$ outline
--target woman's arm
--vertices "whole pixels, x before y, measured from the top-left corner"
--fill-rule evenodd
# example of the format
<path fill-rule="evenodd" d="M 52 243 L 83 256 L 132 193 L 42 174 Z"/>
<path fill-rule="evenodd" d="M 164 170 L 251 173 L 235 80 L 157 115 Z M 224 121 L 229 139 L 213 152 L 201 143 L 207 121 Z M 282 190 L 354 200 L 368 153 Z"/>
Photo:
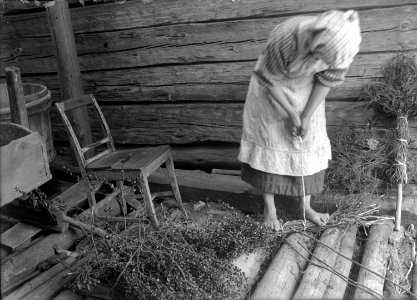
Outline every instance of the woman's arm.
<path fill-rule="evenodd" d="M 299 134 L 302 138 L 305 136 L 308 130 L 310 123 L 311 117 L 319 105 L 323 102 L 325 98 L 328 94 L 331 88 L 322 84 L 318 80 L 314 85 L 313 89 L 306 106 L 300 117 L 301 123 Z"/>
<path fill-rule="evenodd" d="M 287 113 L 289 117 L 289 119 L 291 123 L 291 133 L 293 136 L 297 136 L 301 125 L 301 121 L 300 117 L 288 100 L 287 98 L 281 90 L 275 87 L 269 87 L 271 88 L 267 88 L 269 94 L 278 104 L 282 106 L 282 107 Z"/>

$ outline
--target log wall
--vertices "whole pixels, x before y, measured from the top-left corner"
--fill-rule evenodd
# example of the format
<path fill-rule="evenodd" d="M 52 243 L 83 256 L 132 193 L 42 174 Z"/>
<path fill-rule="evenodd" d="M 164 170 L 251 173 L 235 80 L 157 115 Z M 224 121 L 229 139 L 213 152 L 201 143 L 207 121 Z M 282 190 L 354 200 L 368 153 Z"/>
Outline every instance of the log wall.
<path fill-rule="evenodd" d="M 176 149 L 174 159 L 195 164 L 211 164 L 215 167 L 238 166 L 236 158 L 241 131 L 242 111 L 251 72 L 270 32 L 277 23 L 295 15 L 319 13 L 329 9 L 355 9 L 359 12 L 363 37 L 360 51 L 351 67 L 344 84 L 332 90 L 327 99 L 328 126 L 336 130 L 346 116 L 354 124 L 368 124 L 373 116 L 364 103 L 356 102 L 362 85 L 378 76 L 378 67 L 398 51 L 417 51 L 417 0 L 348 0 L 341 2 L 337 0 L 229 0 L 132 0 L 123 2 L 87 1 L 84 7 L 76 1 L 70 0 L 71 14 L 85 93 L 93 93 L 99 101 L 118 146 L 170 144 Z M 0 66 L 2 70 L 9 65 L 20 66 L 24 81 L 45 84 L 52 92 L 54 102 L 61 100 L 56 64 L 44 8 L 14 0 L 4 0 L 3 15 L 0 26 Z M 52 112 L 54 140 L 57 146 L 66 144 L 67 138 L 57 114 Z M 376 123 L 383 128 L 392 126 L 385 119 Z M 92 119 L 92 132 L 97 132 L 97 123 Z M 415 138 L 416 122 L 411 122 Z"/>

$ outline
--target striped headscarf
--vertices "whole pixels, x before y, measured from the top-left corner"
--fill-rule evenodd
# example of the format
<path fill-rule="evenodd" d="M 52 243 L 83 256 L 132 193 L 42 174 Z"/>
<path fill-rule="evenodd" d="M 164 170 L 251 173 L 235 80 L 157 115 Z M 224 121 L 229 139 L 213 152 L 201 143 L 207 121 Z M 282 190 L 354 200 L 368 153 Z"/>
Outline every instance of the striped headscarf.
<path fill-rule="evenodd" d="M 317 33 L 311 42 L 311 48 L 326 62 L 333 67 L 342 68 L 347 68 L 352 62 L 354 57 L 359 51 L 359 46 L 361 41 L 361 37 L 358 14 L 352 10 L 345 12 L 341 11 L 331 10 L 319 15 L 317 19 L 312 25 L 311 29 Z"/>

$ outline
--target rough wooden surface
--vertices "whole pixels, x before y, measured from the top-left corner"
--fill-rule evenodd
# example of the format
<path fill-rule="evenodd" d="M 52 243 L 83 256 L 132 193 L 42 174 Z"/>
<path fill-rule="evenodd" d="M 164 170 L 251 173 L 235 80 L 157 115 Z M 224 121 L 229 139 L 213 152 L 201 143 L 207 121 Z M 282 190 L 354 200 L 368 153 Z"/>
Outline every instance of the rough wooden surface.
<path fill-rule="evenodd" d="M 11 122 L 21 125 L 29 129 L 28 113 L 27 112 L 23 86 L 21 78 L 21 73 L 19 68 L 11 66 L 5 68 L 7 85 L 8 94 L 10 111 Z"/>
<path fill-rule="evenodd" d="M 417 5 L 414 0 L 380 0 L 370 1 L 350 0 L 342 3 L 337 0 L 321 0 L 312 2 L 281 0 L 202 1 L 182 0 L 127 1 L 122 4 L 104 1 L 86 1 L 88 5 L 84 6 L 70 0 L 72 25 L 76 36 L 75 42 L 80 64 L 82 83 L 86 93 L 94 93 L 111 119 L 110 127 L 118 145 L 127 144 L 131 145 L 164 143 L 186 145 L 204 142 L 240 142 L 241 114 L 251 72 L 271 30 L 276 24 L 292 16 L 303 14 L 308 15 L 319 13 L 331 9 L 355 9 L 359 13 L 363 38 L 360 51 L 350 69 L 345 83 L 330 92 L 328 100 L 335 101 L 336 110 L 329 110 L 329 114 L 336 116 L 335 120 L 342 119 L 338 107 L 348 101 L 357 100 L 362 85 L 379 76 L 378 69 L 381 64 L 399 50 L 417 52 L 417 37 L 415 33 L 417 21 Z M 61 100 L 60 89 L 46 14 L 44 8 L 35 9 L 33 3 L 4 0 L 5 17 L 1 21 L 0 67 L 16 64 L 24 70 L 24 81 L 44 83 L 51 90 L 54 101 Z M 354 124 L 359 118 L 364 125 L 368 123 L 368 112 L 359 107 L 353 107 L 344 115 L 352 118 Z M 54 122 L 54 140 L 63 143 L 66 139 L 59 122 Z M 331 121 L 328 128 L 340 126 L 340 122 Z M 193 158 L 197 163 L 205 158 Z M 98 128 L 93 125 L 96 134 Z"/>
<path fill-rule="evenodd" d="M 1 234 L 0 238 L 1 244 L 9 250 L 13 251 L 20 246 L 31 240 L 34 236 L 42 230 L 41 228 L 26 224 L 22 223 L 19 223 L 14 226 L 5 232 Z"/>
<path fill-rule="evenodd" d="M 350 259 L 352 258 L 353 254 L 356 237 L 358 226 L 355 224 L 346 229 L 341 232 L 341 237 L 340 248 L 339 253 Z M 323 296 L 323 299 L 343 299 L 345 291 L 347 286 L 347 282 L 338 276 L 334 274 L 332 274 L 327 286 L 326 290 Z M 345 258 L 338 254 L 335 264 L 334 269 L 342 275 L 348 278 L 351 269 L 352 263 L 351 261 Z"/>
<path fill-rule="evenodd" d="M 52 46 L 54 53 L 54 58 L 56 61 L 61 94 L 63 100 L 82 96 L 84 93 L 79 66 L 70 12 L 68 4 L 65 0 L 56 0 L 54 4 L 46 9 L 48 22 L 52 40 Z M 78 108 L 70 111 L 70 117 L 73 122 L 73 126 L 78 136 L 81 146 L 91 144 L 92 140 L 90 124 L 86 108 Z"/>
<path fill-rule="evenodd" d="M 311 248 L 313 244 L 311 240 L 304 235 L 295 233 L 291 235 L 287 238 L 287 242 L 283 244 L 269 265 L 266 271 L 250 298 L 255 300 L 290 299 L 293 295 L 304 270 L 307 260 L 301 257 L 296 251 L 300 252 L 303 256 L 308 257 L 309 255 L 307 251 L 301 247 L 299 243 L 307 249 Z"/>
<path fill-rule="evenodd" d="M 65 270 L 69 270 L 68 268 L 76 261 L 76 257 L 70 257 L 62 262 L 57 264 L 46 271 L 45 271 L 33 279 L 27 282 L 17 289 L 11 293 L 6 296 L 3 300 L 12 300 L 21 299 L 30 293 L 34 292 L 38 288 L 56 276 L 61 272 Z M 44 295 L 45 299 L 47 299 L 46 295 Z"/>
<path fill-rule="evenodd" d="M 44 140 L 38 133 L 31 131 L 20 125 L 12 123 L 2 123 L 0 127 L 0 139 L 1 143 L 0 150 L 0 168 L 2 176 L 0 178 L 0 205 L 3 206 L 20 197 L 25 193 L 29 193 L 52 178 L 49 168 L 46 146 Z"/>
<path fill-rule="evenodd" d="M 336 262 L 337 254 L 321 244 L 317 244 L 313 255 L 317 257 L 312 257 L 306 270 L 304 271 L 303 276 L 294 295 L 294 299 L 322 299 L 333 272 L 326 270 L 326 267 L 322 267 L 325 263 L 333 268 Z M 337 228 L 329 228 L 324 231 L 320 239 L 321 243 L 326 245 L 337 251 L 340 249 L 340 230 Z"/>
<path fill-rule="evenodd" d="M 20 275 L 33 271 L 39 263 L 47 259 L 55 254 L 54 246 L 64 249 L 68 249 L 80 235 L 71 230 L 67 230 L 66 232 L 50 234 L 15 257 L 11 260 L 6 261 L 1 267 L 1 279 L 2 293 L 7 291 L 4 288 L 12 283 L 14 278 Z"/>
<path fill-rule="evenodd" d="M 361 264 L 382 276 L 385 277 L 387 260 L 389 252 L 388 251 L 388 238 L 392 231 L 394 225 L 391 221 L 386 223 L 372 225 L 362 258 Z M 362 268 L 360 268 L 357 282 L 362 285 L 379 294 L 379 295 L 383 295 L 384 280 L 381 278 Z M 377 299 L 377 296 L 356 288 L 354 299 Z"/>
<path fill-rule="evenodd" d="M 139 105 L 101 106 L 104 115 L 111 130 L 115 143 L 120 144 L 162 144 L 166 143 L 179 144 L 213 141 L 232 142 L 239 143 L 241 138 L 243 104 L 216 103 L 192 104 L 159 104 Z M 348 119 L 353 124 L 365 124 L 369 122 L 372 116 L 372 111 L 366 109 L 367 103 L 339 102 L 327 102 L 326 107 L 327 123 L 329 127 L 342 125 L 343 119 Z M 66 134 L 57 118 L 56 114 L 52 113 L 52 121 L 55 126 L 53 130 L 56 142 L 67 140 Z M 92 123 L 93 133 L 98 136 L 100 129 L 94 117 Z"/>

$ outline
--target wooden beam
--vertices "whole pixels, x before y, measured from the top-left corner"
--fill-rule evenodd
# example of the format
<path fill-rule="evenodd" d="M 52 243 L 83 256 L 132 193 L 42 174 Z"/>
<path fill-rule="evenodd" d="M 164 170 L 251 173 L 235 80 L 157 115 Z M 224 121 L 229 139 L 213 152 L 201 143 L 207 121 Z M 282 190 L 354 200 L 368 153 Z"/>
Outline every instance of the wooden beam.
<path fill-rule="evenodd" d="M 29 124 L 24 93 L 23 86 L 21 78 L 20 69 L 17 67 L 7 67 L 5 70 L 6 74 L 7 86 L 9 102 L 10 107 L 11 121 L 18 124 L 22 125 L 27 128 L 29 128 Z"/>
<path fill-rule="evenodd" d="M 137 105 L 103 106 L 101 107 L 112 133 L 113 138 L 116 144 L 183 144 L 195 142 L 219 141 L 240 143 L 244 103 L 191 103 L 189 104 L 159 104 Z M 342 125 L 344 119 L 348 119 L 351 124 L 367 124 L 373 116 L 373 112 L 367 109 L 367 103 L 361 102 L 356 103 L 339 101 L 326 103 L 326 115 L 328 127 Z M 54 137 L 55 142 L 67 142 L 66 132 L 60 126 L 56 113 L 51 111 Z M 93 133 L 99 135 L 101 129 L 93 118 Z"/>
<path fill-rule="evenodd" d="M 108 3 L 101 5 L 94 5 L 72 9 L 74 17 L 73 24 L 76 33 L 93 31 L 122 30 L 132 28 L 139 28 L 164 25 L 218 21 L 235 20 L 239 18 L 264 18 L 268 17 L 275 18 L 280 17 L 323 12 L 332 9 L 346 10 L 350 9 L 363 10 L 390 7 L 398 7 L 413 4 L 411 0 L 378 0 L 372 1 L 348 0 L 341 3 L 337 0 L 317 0 L 313 2 L 306 2 L 302 0 L 289 1 L 285 0 L 231 1 L 217 1 L 213 2 L 203 1 L 193 2 L 193 9 L 190 9 L 189 0 L 173 0 L 169 1 L 160 0 L 151 2 L 135 1 L 128 1 L 122 5 L 115 3 Z M 7 26 L 0 34 L 0 40 L 15 35 L 24 37 L 30 35 L 44 36 L 48 34 L 48 29 L 43 12 L 32 13 L 30 18 L 14 15 L 7 16 L 4 21 Z M 377 13 L 370 17 L 379 18 Z M 113 11 L 119 11 L 115 15 Z M 388 29 L 391 24 L 387 23 Z"/>
<path fill-rule="evenodd" d="M 65 100 L 80 97 L 84 95 L 76 50 L 73 31 L 69 9 L 67 1 L 63 0 L 56 0 L 54 4 L 46 9 L 50 32 L 52 37 L 54 52 L 57 60 L 58 72 L 62 97 Z M 73 120 L 75 130 L 78 135 L 80 142 L 82 146 L 92 143 L 91 131 L 87 111 L 84 107 L 73 110 L 70 114 Z"/>

